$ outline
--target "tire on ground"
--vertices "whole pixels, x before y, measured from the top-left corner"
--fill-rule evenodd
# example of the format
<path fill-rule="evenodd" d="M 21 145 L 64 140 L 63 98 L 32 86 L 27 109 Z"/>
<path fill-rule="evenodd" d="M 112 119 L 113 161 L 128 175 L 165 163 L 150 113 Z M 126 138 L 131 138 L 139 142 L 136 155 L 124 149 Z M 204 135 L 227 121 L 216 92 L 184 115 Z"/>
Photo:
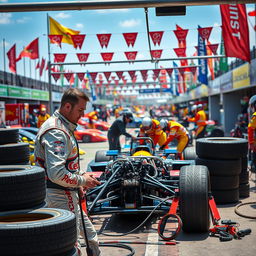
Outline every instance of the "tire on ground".
<path fill-rule="evenodd" d="M 40 208 L 42 209 L 30 210 L 23 210 L 0 213 L 0 242 L 1 254 L 8 256 L 13 256 L 17 255 L 24 256 L 65 256 L 67 252 L 71 252 L 75 244 L 77 237 L 76 223 L 75 216 L 71 211 L 60 209 Z"/>
<path fill-rule="evenodd" d="M 239 184 L 247 184 L 249 181 L 249 172 L 248 171 L 246 172 L 241 172 L 239 176 Z"/>
<path fill-rule="evenodd" d="M 212 175 L 210 176 L 211 188 L 213 190 L 226 190 L 237 189 L 239 186 L 239 175 L 227 176 L 212 176 Z"/>
<path fill-rule="evenodd" d="M 0 211 L 5 211 L 32 208 L 41 205 L 44 201 L 46 193 L 45 172 L 42 168 L 35 166 L 28 166 L 8 165 L 0 166 L 0 195 L 1 193 L 0 202 Z"/>
<path fill-rule="evenodd" d="M 237 159 L 246 156 L 248 149 L 248 143 L 246 139 L 231 137 L 212 137 L 208 138 L 203 138 L 196 140 L 196 153 L 200 158 L 219 159 Z"/>
<path fill-rule="evenodd" d="M 239 200 L 239 188 L 235 189 L 229 190 L 212 190 L 212 193 L 216 203 L 218 204 L 235 203 Z"/>
<path fill-rule="evenodd" d="M 11 143 L 17 143 L 19 139 L 18 129 L 14 128 L 0 128 L 0 145 Z"/>
<path fill-rule="evenodd" d="M 0 145 L 0 165 L 10 165 L 24 163 L 28 163 L 29 161 L 30 154 L 29 149 L 29 144 L 27 143 L 17 143 L 13 144 L 8 144 Z"/>
<path fill-rule="evenodd" d="M 179 187 L 180 197 L 179 208 L 180 214 L 183 224 L 183 230 L 186 232 L 209 232 L 209 207 L 208 203 L 209 181 L 209 177 L 208 170 L 206 166 L 196 165 L 190 165 L 188 166 L 183 166 L 180 171 L 180 180 Z"/>
<path fill-rule="evenodd" d="M 111 160 L 111 156 L 107 156 L 106 153 L 108 151 L 104 150 L 100 150 L 96 152 L 95 158 L 95 162 L 107 162 Z"/>
<path fill-rule="evenodd" d="M 195 160 L 196 165 L 203 165 L 207 166 L 209 171 L 210 175 L 221 176 L 230 176 L 237 175 L 241 173 L 241 160 L 239 159 L 224 160 L 214 159 L 209 159 L 197 157 Z"/>
<path fill-rule="evenodd" d="M 224 131 L 220 128 L 214 128 L 211 132 L 209 136 L 210 137 L 224 137 Z"/>
<path fill-rule="evenodd" d="M 239 197 L 242 198 L 246 198 L 250 196 L 250 184 L 248 183 L 246 184 L 240 184 L 239 189 Z"/>
<path fill-rule="evenodd" d="M 183 152 L 184 158 L 184 160 L 195 160 L 197 156 L 195 151 L 195 147 L 186 147 Z"/>

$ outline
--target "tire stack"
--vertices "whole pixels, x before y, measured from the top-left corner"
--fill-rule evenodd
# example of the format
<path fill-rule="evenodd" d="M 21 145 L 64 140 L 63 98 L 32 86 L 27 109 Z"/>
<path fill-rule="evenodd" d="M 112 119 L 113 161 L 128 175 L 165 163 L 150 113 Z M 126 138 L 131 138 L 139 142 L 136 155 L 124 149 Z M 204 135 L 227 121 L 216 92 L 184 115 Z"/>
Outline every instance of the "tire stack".
<path fill-rule="evenodd" d="M 240 182 L 240 177 L 242 168 L 242 163 L 241 159 L 247 155 L 248 145 L 247 140 L 239 138 L 229 137 L 211 137 L 209 138 L 201 138 L 196 141 L 196 151 L 197 157 L 195 161 L 197 165 L 204 165 L 208 167 L 210 175 L 211 190 L 215 200 L 217 204 L 235 203 L 239 200 Z"/>
<path fill-rule="evenodd" d="M 241 159 L 241 170 L 239 182 L 239 192 L 240 198 L 244 198 L 249 197 L 250 193 L 249 177 L 248 164 L 248 159 L 247 155 L 243 155 Z"/>
<path fill-rule="evenodd" d="M 74 247 L 77 237 L 75 214 L 66 210 L 45 208 L 46 185 L 45 180 L 45 173 L 44 169 L 36 166 L 24 165 L 29 163 L 29 144 L 25 143 L 19 143 L 18 129 L 0 129 L 0 241 L 1 255 L 8 256 L 66 256 L 73 256 L 77 255 Z"/>

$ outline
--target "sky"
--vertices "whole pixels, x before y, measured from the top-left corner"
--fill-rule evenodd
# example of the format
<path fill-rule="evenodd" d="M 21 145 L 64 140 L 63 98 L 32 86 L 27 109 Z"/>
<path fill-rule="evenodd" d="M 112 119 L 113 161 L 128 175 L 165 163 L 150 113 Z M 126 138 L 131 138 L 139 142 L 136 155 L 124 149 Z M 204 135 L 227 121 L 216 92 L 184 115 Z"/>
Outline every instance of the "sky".
<path fill-rule="evenodd" d="M 16 54 L 19 55 L 23 48 L 36 38 L 39 37 L 39 46 L 40 58 L 44 58 L 48 59 L 47 15 L 47 14 L 63 25 L 69 28 L 80 31 L 80 34 L 87 34 L 82 49 L 75 49 L 70 45 L 62 43 L 61 49 L 56 45 L 51 44 L 50 48 L 51 56 L 51 61 L 53 61 L 53 53 L 68 53 L 65 62 L 79 62 L 75 53 L 90 53 L 88 61 L 102 61 L 100 52 L 115 52 L 113 60 L 126 60 L 124 53 L 126 51 L 138 51 L 137 59 L 149 59 L 149 51 L 146 30 L 146 22 L 144 9 L 96 10 L 66 11 L 0 13 L 0 70 L 4 70 L 4 57 L 9 49 L 16 43 Z M 173 49 L 178 47 L 178 42 L 173 30 L 176 30 L 176 24 L 180 26 L 184 29 L 189 29 L 187 40 L 187 56 L 193 56 L 197 45 L 198 35 L 197 27 L 213 27 L 211 35 L 209 39 L 212 44 L 221 42 L 221 19 L 219 6 L 213 5 L 206 6 L 192 6 L 187 8 L 185 16 L 178 16 L 156 17 L 154 8 L 149 8 L 149 31 L 165 31 L 160 46 L 154 46 L 151 41 L 152 50 L 163 49 L 162 58 L 168 58 L 177 57 Z M 65 69 L 75 72 L 84 72 L 86 71 L 95 72 L 152 69 L 156 68 L 154 63 L 146 63 L 122 64 L 112 64 L 108 65 L 104 64 L 83 66 L 79 65 L 65 66 Z M 38 77 L 34 71 L 37 60 L 30 62 L 28 58 L 25 58 L 25 65 L 23 60 L 17 63 L 17 73 L 21 75 L 31 76 L 33 79 Z M 102 49 L 95 34 L 110 33 L 112 34 L 108 48 Z M 138 36 L 134 47 L 128 47 L 122 34 L 126 32 L 138 32 Z M 250 47 L 252 48 L 255 43 L 255 32 L 252 30 L 255 23 L 255 17 L 248 17 L 248 22 L 250 33 Z M 0 5 L 4 3 L 43 2 L 54 2 L 49 0 L 32 1 L 30 0 L 0 0 Z M 169 68 L 173 66 L 171 62 L 162 62 L 158 63 L 165 68 Z M 246 4 L 247 12 L 254 10 L 254 4 Z M 6 57 L 6 71 L 9 71 L 8 66 L 8 60 Z M 46 73 L 41 79 L 48 81 Z M 219 45 L 218 54 L 220 49 Z"/>

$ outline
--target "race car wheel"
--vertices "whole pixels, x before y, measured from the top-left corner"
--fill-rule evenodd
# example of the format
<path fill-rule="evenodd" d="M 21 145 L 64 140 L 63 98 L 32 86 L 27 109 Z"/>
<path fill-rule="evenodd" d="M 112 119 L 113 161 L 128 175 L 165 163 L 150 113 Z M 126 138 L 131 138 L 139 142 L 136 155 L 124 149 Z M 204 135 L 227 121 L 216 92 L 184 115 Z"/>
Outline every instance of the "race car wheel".
<path fill-rule="evenodd" d="M 195 159 L 196 165 L 202 165 L 207 166 L 209 171 L 210 175 L 221 176 L 230 176 L 237 175 L 241 173 L 241 161 L 240 159 L 230 160 L 209 159 L 208 159 L 196 157 L 198 158 Z"/>
<path fill-rule="evenodd" d="M 100 150 L 96 152 L 95 158 L 95 162 L 107 162 L 111 160 L 111 156 L 107 156 L 106 153 L 108 151 L 104 150 Z"/>
<path fill-rule="evenodd" d="M 14 128 L 0 128 L 0 145 L 11 143 L 17 143 L 19 139 L 18 129 Z"/>
<path fill-rule="evenodd" d="M 195 147 L 188 147 L 186 148 L 185 148 L 183 152 L 184 158 L 184 160 L 195 160 L 197 156 L 195 151 Z"/>
<path fill-rule="evenodd" d="M 85 143 L 91 142 L 91 137 L 89 135 L 85 135 L 82 137 L 82 141 Z"/>
<path fill-rule="evenodd" d="M 27 143 L 17 143 L 13 144 L 8 144 L 0 145 L 0 165 L 20 164 L 21 163 L 28 163 L 29 161 L 30 154 L 29 149 L 29 144 Z"/>
<path fill-rule="evenodd" d="M 203 138 L 196 140 L 196 153 L 200 158 L 217 159 L 237 159 L 243 157 L 247 155 L 248 147 L 248 143 L 246 139 L 231 137 L 211 137 L 209 138 Z"/>
<path fill-rule="evenodd" d="M 45 172 L 42 168 L 34 166 L 3 165 L 5 166 L 0 166 L 0 211 L 4 211 L 21 209 L 32 208 L 39 205 L 43 203 L 45 198 L 46 193 L 45 176 Z"/>
<path fill-rule="evenodd" d="M 209 177 L 208 170 L 206 166 L 196 165 L 190 165 L 188 166 L 183 166 L 180 171 L 180 176 L 179 189 L 180 193 L 179 210 L 183 225 L 183 231 L 188 232 L 209 232 L 209 214 L 208 195 L 210 183 L 209 182 Z"/>
<path fill-rule="evenodd" d="M 74 255 L 70 254 L 74 247 L 77 237 L 76 223 L 75 216 L 71 211 L 60 209 L 41 208 L 34 210 L 24 210 L 5 212 L 0 213 L 0 242 L 1 254 L 7 256 L 36 256 L 55 256 Z"/>

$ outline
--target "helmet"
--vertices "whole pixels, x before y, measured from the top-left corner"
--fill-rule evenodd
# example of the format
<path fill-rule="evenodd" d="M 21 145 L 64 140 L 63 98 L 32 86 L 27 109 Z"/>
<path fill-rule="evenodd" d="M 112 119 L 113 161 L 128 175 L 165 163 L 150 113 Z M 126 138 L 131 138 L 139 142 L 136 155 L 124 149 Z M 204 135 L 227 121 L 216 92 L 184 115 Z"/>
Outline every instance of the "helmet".
<path fill-rule="evenodd" d="M 252 115 L 256 110 L 256 95 L 254 95 L 250 98 L 249 103 L 249 110 Z"/>
<path fill-rule="evenodd" d="M 192 112 L 197 110 L 197 105 L 193 105 L 191 108 L 191 110 Z"/>
<path fill-rule="evenodd" d="M 132 122 L 134 118 L 133 119 L 133 115 L 132 112 L 126 111 L 128 112 L 126 112 L 122 115 L 126 118 L 129 118 L 130 120 L 130 122 Z"/>
<path fill-rule="evenodd" d="M 203 109 L 203 105 L 202 104 L 198 104 L 197 106 L 197 110 L 202 110 Z"/>
<path fill-rule="evenodd" d="M 46 109 L 47 108 L 43 107 L 42 106 L 41 111 L 46 111 Z"/>
<path fill-rule="evenodd" d="M 166 129 L 167 128 L 168 120 L 166 119 L 161 119 L 160 121 L 160 125 L 161 129 Z"/>
<path fill-rule="evenodd" d="M 144 117 L 142 121 L 142 126 L 145 130 L 149 130 L 151 128 L 152 124 L 152 119 L 149 117 Z"/>

